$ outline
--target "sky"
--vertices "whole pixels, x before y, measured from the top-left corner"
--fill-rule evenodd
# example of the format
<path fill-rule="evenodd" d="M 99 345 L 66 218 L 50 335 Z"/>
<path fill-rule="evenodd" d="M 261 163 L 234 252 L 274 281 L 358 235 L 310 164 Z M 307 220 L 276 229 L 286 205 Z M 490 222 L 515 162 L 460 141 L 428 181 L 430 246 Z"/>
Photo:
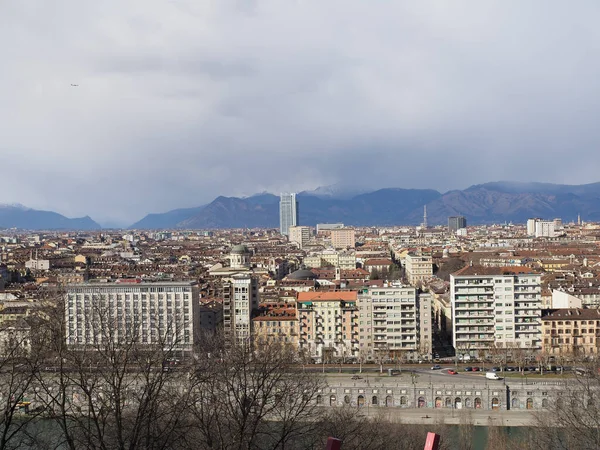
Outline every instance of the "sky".
<path fill-rule="evenodd" d="M 130 225 L 148 213 L 206 204 L 219 195 L 235 196 L 305 190 L 333 184 L 373 189 L 385 187 L 430 188 L 445 191 L 496 180 L 535 181 L 578 184 L 600 181 L 600 81 L 600 2 L 583 0 L 573 3 L 555 0 L 416 1 L 390 0 L 107 0 L 10 0 L 0 2 L 0 203 L 21 203 L 31 208 L 52 210 L 73 217 L 89 215 L 103 225 Z"/>

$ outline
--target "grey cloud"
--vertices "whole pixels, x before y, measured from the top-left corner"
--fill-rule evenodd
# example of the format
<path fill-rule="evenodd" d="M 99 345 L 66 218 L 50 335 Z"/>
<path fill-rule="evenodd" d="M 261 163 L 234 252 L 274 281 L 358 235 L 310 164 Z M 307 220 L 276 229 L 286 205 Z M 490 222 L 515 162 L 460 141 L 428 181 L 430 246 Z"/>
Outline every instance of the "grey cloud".
<path fill-rule="evenodd" d="M 128 224 L 147 213 L 202 204 L 219 195 L 248 195 L 255 192 L 311 189 L 320 185 L 351 182 L 368 187 L 428 187 L 447 190 L 498 179 L 579 183 L 599 181 L 595 168 L 600 162 L 600 133 L 597 129 L 600 63 L 597 57 L 600 31 L 596 23 L 600 6 L 591 0 L 578 2 L 577 8 L 562 2 L 547 1 L 365 2 L 361 0 L 333 0 L 324 2 L 275 0 L 200 2 L 190 0 L 129 2 L 106 1 L 93 3 L 32 1 L 0 3 L 0 41 L 6 51 L 0 76 L 0 122 L 3 130 L 0 148 L 5 174 L 0 181 L 5 201 Z"/>

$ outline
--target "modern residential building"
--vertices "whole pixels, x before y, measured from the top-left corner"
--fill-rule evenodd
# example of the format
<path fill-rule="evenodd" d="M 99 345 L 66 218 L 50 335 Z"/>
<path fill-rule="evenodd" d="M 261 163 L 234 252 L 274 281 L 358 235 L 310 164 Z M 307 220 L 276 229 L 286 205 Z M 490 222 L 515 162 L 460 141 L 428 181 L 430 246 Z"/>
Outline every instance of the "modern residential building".
<path fill-rule="evenodd" d="M 342 360 L 357 356 L 359 343 L 357 295 L 357 291 L 326 291 L 322 292 L 298 292 L 297 297 L 297 303 L 300 338 L 299 350 L 306 356 L 320 362 L 326 361 Z"/>
<path fill-rule="evenodd" d="M 521 267 L 494 268 L 478 266 L 468 266 L 451 275 L 450 280 L 450 293 L 453 317 L 453 341 L 457 354 L 469 354 L 474 356 L 485 354 L 493 347 L 514 347 L 533 350 L 539 349 L 541 345 L 541 276 Z"/>
<path fill-rule="evenodd" d="M 543 237 L 547 237 L 551 238 L 556 237 L 556 225 L 558 218 L 551 221 L 539 219 L 540 218 L 532 218 L 527 220 L 527 232 L 528 236 L 538 238 Z"/>
<path fill-rule="evenodd" d="M 407 279 L 410 285 L 415 285 L 420 282 L 427 281 L 431 279 L 433 275 L 433 262 L 432 257 L 433 256 L 419 253 L 409 253 L 405 258 L 405 270 Z"/>
<path fill-rule="evenodd" d="M 600 344 L 600 310 L 596 309 L 553 309 L 544 311 L 542 317 L 542 351 L 549 355 L 579 356 L 594 355 L 599 354 Z"/>
<path fill-rule="evenodd" d="M 119 342 L 130 342 L 135 339 L 141 344 L 153 345 L 162 343 L 166 349 L 190 351 L 198 337 L 196 327 L 199 322 L 199 294 L 196 282 L 142 282 L 138 280 L 120 280 L 116 282 L 103 283 L 91 282 L 66 286 L 65 302 L 66 334 L 67 345 L 92 347 L 104 344 L 108 340 Z"/>
<path fill-rule="evenodd" d="M 250 343 L 252 332 L 252 318 L 257 314 L 259 299 L 257 279 L 248 274 L 238 274 L 227 280 L 223 285 L 223 327 L 225 340 L 228 345 Z"/>
<path fill-rule="evenodd" d="M 298 204 L 295 193 L 288 194 L 280 194 L 280 234 L 288 236 L 289 234 L 289 228 L 298 225 Z"/>
<path fill-rule="evenodd" d="M 333 248 L 340 249 L 355 248 L 355 230 L 350 228 L 340 228 L 331 230 L 331 241 Z"/>
<path fill-rule="evenodd" d="M 324 233 L 329 234 L 332 230 L 337 229 L 344 228 L 344 224 L 342 223 L 334 223 L 332 224 L 317 224 L 316 227 L 316 231 L 317 235 Z"/>
<path fill-rule="evenodd" d="M 448 218 L 448 226 L 449 232 L 454 233 L 455 233 L 460 229 L 466 228 L 467 226 L 467 222 L 465 217 L 463 216 L 452 216 Z"/>
<path fill-rule="evenodd" d="M 289 232 L 288 237 L 290 242 L 294 242 L 298 244 L 301 249 L 309 242 L 311 235 L 310 227 L 306 226 L 289 226 Z"/>
<path fill-rule="evenodd" d="M 360 291 L 358 296 L 359 318 L 359 356 L 367 360 L 381 359 L 386 360 L 416 360 L 421 357 L 430 359 L 432 347 L 432 298 L 430 294 L 419 294 L 414 287 L 397 284 L 387 285 L 383 287 L 373 287 Z"/>

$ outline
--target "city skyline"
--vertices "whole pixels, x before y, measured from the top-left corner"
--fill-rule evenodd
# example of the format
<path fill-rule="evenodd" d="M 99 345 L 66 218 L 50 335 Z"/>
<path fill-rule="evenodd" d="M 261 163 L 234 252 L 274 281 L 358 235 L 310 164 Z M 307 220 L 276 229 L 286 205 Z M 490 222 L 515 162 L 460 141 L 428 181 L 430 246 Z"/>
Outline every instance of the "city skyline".
<path fill-rule="evenodd" d="M 153 211 L 205 204 L 218 195 L 239 196 L 262 192 L 300 191 L 340 183 L 371 189 L 390 186 L 429 187 L 444 191 L 492 180 L 510 179 L 574 183 L 595 182 L 600 136 L 596 126 L 599 64 L 593 59 L 598 4 L 585 1 L 578 8 L 538 1 L 516 6 L 495 0 L 476 5 L 457 1 L 450 6 L 432 2 L 398 2 L 373 5 L 358 1 L 317 3 L 303 2 L 145 2 L 144 8 L 113 1 L 79 7 L 66 0 L 49 5 L 40 1 L 10 2 L 0 5 L 0 38 L 8 45 L 0 78 L 3 170 L 3 203 L 19 202 L 33 208 L 57 210 L 70 217 L 89 215 L 103 223 L 126 223 Z M 399 167 L 411 167 L 402 174 L 402 183 L 397 182 Z"/>

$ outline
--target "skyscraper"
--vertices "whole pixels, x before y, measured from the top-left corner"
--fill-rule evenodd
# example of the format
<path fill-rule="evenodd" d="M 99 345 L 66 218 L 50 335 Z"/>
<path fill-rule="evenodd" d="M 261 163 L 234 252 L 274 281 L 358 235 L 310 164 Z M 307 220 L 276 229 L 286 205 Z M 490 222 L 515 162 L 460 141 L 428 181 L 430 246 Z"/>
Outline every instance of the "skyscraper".
<path fill-rule="evenodd" d="M 455 232 L 460 229 L 465 228 L 467 227 L 467 223 L 465 217 L 463 216 L 452 216 L 448 218 L 448 228 L 450 232 Z"/>
<path fill-rule="evenodd" d="M 296 200 L 296 193 L 292 193 L 288 194 L 280 194 L 280 234 L 288 236 L 289 234 L 289 227 L 298 225 L 298 204 Z"/>

